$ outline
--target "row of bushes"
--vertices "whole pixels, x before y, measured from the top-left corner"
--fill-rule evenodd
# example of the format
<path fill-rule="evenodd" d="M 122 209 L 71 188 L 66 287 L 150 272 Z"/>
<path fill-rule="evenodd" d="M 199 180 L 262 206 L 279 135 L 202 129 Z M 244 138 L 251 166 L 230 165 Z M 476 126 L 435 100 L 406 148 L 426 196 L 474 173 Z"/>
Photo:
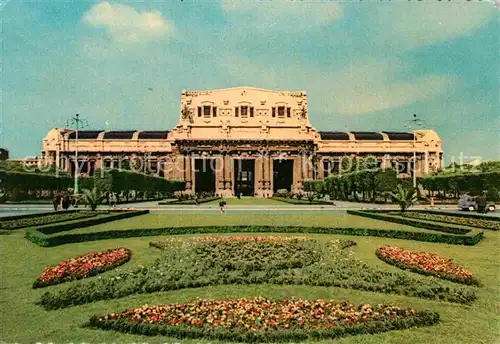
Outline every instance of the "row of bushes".
<path fill-rule="evenodd" d="M 446 233 L 459 234 L 465 234 L 469 233 L 473 229 L 469 228 L 456 226 L 443 223 L 436 223 L 434 222 L 408 218 L 403 216 L 389 215 L 387 211 L 381 210 L 347 210 L 348 214 L 361 216 L 374 219 L 406 225 L 421 228 L 438 231 Z"/>
<path fill-rule="evenodd" d="M 99 216 L 68 222 L 58 223 L 50 225 L 39 227 L 32 230 L 42 234 L 49 235 L 65 231 L 69 231 L 74 229 L 87 227 L 105 223 L 137 216 L 149 213 L 149 210 L 128 210 L 124 211 L 118 210 L 112 210 L 114 211 L 96 212 Z"/>
<path fill-rule="evenodd" d="M 500 219 L 491 221 L 491 220 L 483 218 L 467 217 L 456 216 L 453 214 L 440 214 L 429 212 L 411 211 L 407 211 L 403 213 L 399 212 L 389 212 L 388 214 L 400 216 L 407 218 L 411 218 L 419 220 L 441 222 L 448 223 L 452 223 L 458 225 L 471 226 L 476 228 L 480 228 L 496 230 L 500 230 Z"/>
<path fill-rule="evenodd" d="M 31 193 L 35 193 L 41 195 L 43 191 L 52 191 L 65 190 L 73 186 L 74 181 L 70 176 L 64 175 L 59 176 L 50 174 L 38 173 L 29 173 L 25 172 L 0 170 L 0 189 L 5 193 L 2 197 L 3 200 L 17 200 L 25 198 Z M 51 193 L 47 193 L 49 196 Z"/>
<path fill-rule="evenodd" d="M 22 228 L 36 226 L 51 224 L 75 220 L 86 218 L 94 217 L 101 213 L 96 212 L 84 211 L 71 211 L 69 212 L 58 212 L 46 214 L 31 214 L 35 216 L 17 218 L 14 216 L 7 219 L 2 218 L 2 220 L 0 223 L 0 229 L 9 229 L 9 230 Z"/>
<path fill-rule="evenodd" d="M 26 233 L 26 238 L 39 246 L 48 247 L 81 242 L 121 238 L 128 238 L 150 236 L 191 234 L 220 233 L 237 233 L 241 232 L 252 233 L 307 233 L 330 234 L 383 237 L 390 238 L 431 242 L 436 242 L 460 245 L 474 245 L 483 239 L 483 232 L 474 230 L 465 235 L 454 235 L 443 233 L 436 233 L 398 230 L 392 229 L 358 228 L 303 227 L 295 226 L 200 226 L 198 227 L 185 227 L 151 228 L 123 230 L 99 231 L 100 232 L 57 235 L 49 236 L 34 230 L 28 230 Z"/>
<path fill-rule="evenodd" d="M 117 193 L 124 192 L 128 201 L 129 191 L 139 192 L 152 194 L 159 193 L 166 195 L 184 189 L 185 185 L 184 181 L 172 180 L 168 180 L 164 178 L 125 170 L 122 171 L 116 170 L 105 171 L 97 168 L 93 176 L 81 180 L 81 187 L 91 189 L 96 186 L 103 192 L 112 192 Z"/>
<path fill-rule="evenodd" d="M 488 196 L 489 200 L 494 201 L 500 200 L 499 194 L 500 182 L 500 170 L 497 171 L 481 172 L 476 173 L 472 172 L 440 173 L 419 178 L 419 182 L 426 190 L 430 191 L 431 195 L 435 192 L 443 191 L 445 195 L 448 192 L 452 192 L 456 194 L 467 192 L 473 194 L 477 194 L 483 192 L 484 190 L 488 190 Z"/>

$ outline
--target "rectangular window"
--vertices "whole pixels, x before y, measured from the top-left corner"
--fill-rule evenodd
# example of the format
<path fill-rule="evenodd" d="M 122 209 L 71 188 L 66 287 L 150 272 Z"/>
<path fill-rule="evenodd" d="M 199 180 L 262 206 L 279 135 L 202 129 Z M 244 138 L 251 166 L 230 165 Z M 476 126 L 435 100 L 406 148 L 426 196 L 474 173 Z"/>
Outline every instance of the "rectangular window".
<path fill-rule="evenodd" d="M 217 107 L 213 107 L 213 117 L 217 117 Z"/>
<path fill-rule="evenodd" d="M 250 117 L 254 117 L 254 107 L 250 107 Z"/>
<path fill-rule="evenodd" d="M 198 117 L 201 117 L 202 116 L 202 112 L 201 107 L 198 107 Z"/>
<path fill-rule="evenodd" d="M 206 105 L 203 107 L 203 111 L 204 117 L 210 117 L 211 115 L 211 106 L 206 106 Z"/>
<path fill-rule="evenodd" d="M 241 117 L 247 117 L 248 113 L 248 106 L 241 106 Z"/>
<path fill-rule="evenodd" d="M 274 107 L 272 107 L 272 117 L 276 117 L 276 108 Z"/>
<path fill-rule="evenodd" d="M 289 107 L 287 107 L 287 117 L 290 118 L 291 116 L 291 108 Z"/>
<path fill-rule="evenodd" d="M 284 106 L 280 106 L 279 108 L 278 106 L 278 117 L 284 117 L 285 113 L 285 108 Z"/>
<path fill-rule="evenodd" d="M 237 107 L 235 107 L 235 117 L 238 117 L 239 115 L 239 108 Z"/>

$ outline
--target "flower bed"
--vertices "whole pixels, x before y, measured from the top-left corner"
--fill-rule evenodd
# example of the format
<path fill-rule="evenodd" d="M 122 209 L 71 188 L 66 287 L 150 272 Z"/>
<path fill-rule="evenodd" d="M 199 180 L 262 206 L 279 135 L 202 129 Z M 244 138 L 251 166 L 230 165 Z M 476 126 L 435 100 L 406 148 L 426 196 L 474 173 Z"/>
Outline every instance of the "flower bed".
<path fill-rule="evenodd" d="M 496 230 L 500 230 L 500 222 L 496 221 L 477 218 L 458 216 L 438 214 L 425 213 L 421 212 L 410 211 L 410 212 L 401 213 L 397 212 L 390 212 L 389 214 L 393 215 L 397 215 L 406 217 L 432 221 L 450 223 L 488 229 Z"/>
<path fill-rule="evenodd" d="M 385 271 L 365 264 L 356 257 L 354 251 L 338 249 L 343 245 L 341 240 L 321 241 L 313 239 L 297 241 L 312 251 L 315 261 L 301 261 L 301 266 L 290 268 L 290 263 L 268 250 L 267 254 L 277 258 L 277 261 L 266 258 L 264 262 L 257 262 L 253 267 L 236 259 L 223 260 L 224 253 L 219 253 L 209 247 L 200 251 L 200 244 L 193 239 L 176 238 L 162 242 L 163 252 L 153 264 L 125 271 L 115 276 L 107 276 L 84 283 L 76 283 L 65 289 L 62 288 L 44 293 L 38 303 L 46 309 L 59 309 L 101 300 L 114 299 L 141 293 L 150 293 L 217 285 L 245 285 L 249 284 L 304 285 L 345 288 L 403 295 L 441 301 L 471 304 L 476 300 L 475 291 L 459 286 L 449 286 L 437 279 L 418 279 L 406 273 Z M 248 243 L 245 241 L 235 241 L 230 244 Z M 235 250 L 231 255 L 236 255 L 241 251 Z M 222 250 L 227 246 L 215 246 Z"/>
<path fill-rule="evenodd" d="M 33 283 L 33 288 L 40 288 L 73 280 L 85 278 L 99 274 L 123 264 L 129 260 L 131 255 L 130 249 L 122 248 L 95 252 L 91 252 L 84 255 L 60 262 L 59 265 L 47 267 L 39 278 Z"/>
<path fill-rule="evenodd" d="M 332 338 L 350 334 L 372 333 L 418 326 L 432 325 L 439 321 L 439 314 L 429 312 L 419 312 L 411 308 L 403 308 L 387 305 L 373 305 L 367 304 L 356 306 L 346 301 L 287 299 L 276 301 L 258 297 L 251 299 L 199 300 L 184 304 L 174 304 L 158 306 L 145 306 L 120 313 L 114 313 L 104 316 L 95 316 L 90 319 L 89 325 L 97 328 L 118 330 L 123 332 L 147 335 L 165 335 L 183 338 L 201 338 L 238 341 L 278 341 Z"/>
<path fill-rule="evenodd" d="M 393 246 L 385 246 L 376 250 L 376 254 L 378 258 L 388 263 L 396 266 L 402 269 L 406 269 L 418 273 L 429 275 L 459 283 L 474 285 L 479 285 L 479 282 L 472 275 L 469 271 L 452 263 L 451 259 L 445 258 L 433 253 L 413 251 L 405 250 L 401 248 Z"/>

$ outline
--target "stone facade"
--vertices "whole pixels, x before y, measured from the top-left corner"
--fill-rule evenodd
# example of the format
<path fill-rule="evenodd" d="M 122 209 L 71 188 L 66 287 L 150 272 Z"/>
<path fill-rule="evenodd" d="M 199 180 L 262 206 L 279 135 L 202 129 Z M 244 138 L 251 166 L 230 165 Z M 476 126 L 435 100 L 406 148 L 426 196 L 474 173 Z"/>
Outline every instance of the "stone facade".
<path fill-rule="evenodd" d="M 233 196 L 237 193 L 249 194 L 259 197 L 269 197 L 280 188 L 297 191 L 301 190 L 303 179 L 321 179 L 330 173 L 337 173 L 346 161 L 356 156 L 371 157 L 380 167 L 403 166 L 400 170 L 401 177 L 410 174 L 408 163 L 416 151 L 416 169 L 418 176 L 442 166 L 442 149 L 440 137 L 433 130 L 417 130 L 410 133 L 374 132 L 319 132 L 310 124 L 306 91 L 295 92 L 273 91 L 249 87 L 237 87 L 227 89 L 203 91 L 182 91 L 178 125 L 170 131 L 80 131 L 78 141 L 79 161 L 81 172 L 88 173 L 97 168 L 115 166 L 120 158 L 130 158 L 134 161 L 146 156 L 147 164 L 142 163 L 137 169 L 152 169 L 169 179 L 180 179 L 186 181 L 187 190 L 199 191 L 209 186 L 209 190 L 224 196 Z M 69 158 L 74 156 L 76 145 L 76 133 L 71 128 L 55 129 L 50 130 L 43 143 L 43 159 L 64 169 L 71 170 L 72 164 Z"/>

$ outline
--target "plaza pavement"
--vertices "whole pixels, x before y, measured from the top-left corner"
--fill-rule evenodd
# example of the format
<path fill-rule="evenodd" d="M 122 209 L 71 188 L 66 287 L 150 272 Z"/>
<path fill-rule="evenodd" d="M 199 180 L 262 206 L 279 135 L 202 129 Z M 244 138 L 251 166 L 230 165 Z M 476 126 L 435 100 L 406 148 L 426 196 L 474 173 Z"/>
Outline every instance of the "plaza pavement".
<path fill-rule="evenodd" d="M 278 204 L 254 205 L 250 204 L 244 205 L 228 205 L 225 212 L 268 212 L 291 213 L 318 212 L 336 212 L 350 210 L 369 210 L 373 209 L 386 210 L 396 210 L 400 208 L 394 204 L 378 204 L 336 201 L 334 205 L 306 205 Z M 208 205 L 204 204 L 196 205 L 158 205 L 157 201 L 152 202 L 142 202 L 119 205 L 114 209 L 148 209 L 152 212 L 178 212 L 195 213 L 218 212 L 219 206 L 212 204 Z M 25 214 L 49 212 L 53 211 L 52 205 L 48 204 L 17 204 L 0 204 L 0 217 Z M 457 209 L 455 205 L 438 205 L 433 209 L 452 213 L 464 213 Z M 415 205 L 410 209 L 423 209 L 428 210 L 432 209 L 429 205 Z M 494 213 L 487 213 L 488 216 L 500 217 L 500 208 Z M 105 205 L 98 208 L 103 210 L 113 209 Z"/>

